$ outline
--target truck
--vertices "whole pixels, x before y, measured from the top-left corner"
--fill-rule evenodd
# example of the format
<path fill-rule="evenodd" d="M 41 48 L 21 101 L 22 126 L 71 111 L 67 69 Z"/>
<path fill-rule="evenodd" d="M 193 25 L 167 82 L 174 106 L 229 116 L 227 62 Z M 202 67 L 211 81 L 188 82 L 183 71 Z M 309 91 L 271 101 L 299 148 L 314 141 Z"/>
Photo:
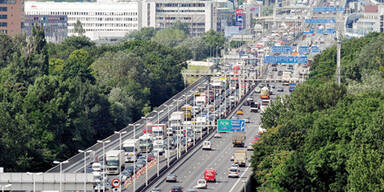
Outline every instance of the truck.
<path fill-rule="evenodd" d="M 122 171 L 125 167 L 125 154 L 124 150 L 111 150 L 107 152 L 105 156 L 106 168 L 106 174 L 111 175 L 119 174 L 121 169 Z"/>
<path fill-rule="evenodd" d="M 200 96 L 196 97 L 195 101 L 195 105 L 198 106 L 204 107 L 206 105 L 207 101 L 207 97 L 205 96 Z"/>
<path fill-rule="evenodd" d="M 250 103 L 250 112 L 257 112 L 255 113 L 259 112 L 260 106 L 259 104 L 253 101 Z"/>
<path fill-rule="evenodd" d="M 195 131 L 199 133 L 203 131 L 201 130 L 205 130 L 207 129 L 206 125 L 208 124 L 208 120 L 207 117 L 197 117 L 196 120 L 196 129 Z"/>
<path fill-rule="evenodd" d="M 192 116 L 192 106 L 190 105 L 185 105 L 181 107 L 181 111 L 185 112 L 184 113 L 184 118 L 187 120 L 191 120 Z"/>
<path fill-rule="evenodd" d="M 246 166 L 247 154 L 247 150 L 235 150 L 234 153 L 234 164 L 238 164 L 240 167 L 244 167 Z"/>
<path fill-rule="evenodd" d="M 139 140 L 140 144 L 139 142 L 141 152 L 145 153 L 149 153 L 152 150 L 153 146 L 152 142 L 152 138 L 150 134 L 145 134 L 139 137 Z"/>
<path fill-rule="evenodd" d="M 245 132 L 233 132 L 232 135 L 232 142 L 234 147 L 238 146 L 243 147 L 244 147 L 244 145 L 246 137 Z"/>
<path fill-rule="evenodd" d="M 141 154 L 140 143 L 139 139 L 128 139 L 123 142 L 123 148 L 125 152 L 126 158 L 125 162 L 135 162 L 137 160 L 137 156 L 139 156 Z"/>
<path fill-rule="evenodd" d="M 184 121 L 184 112 L 182 111 L 176 111 L 172 113 L 170 117 L 169 122 L 170 127 L 174 130 L 176 130 L 176 128 L 182 126 Z"/>
<path fill-rule="evenodd" d="M 164 152 L 164 140 L 154 140 L 153 143 L 153 150 L 154 152 L 160 154 L 158 155 L 162 155 Z"/>
<path fill-rule="evenodd" d="M 264 87 L 261 89 L 260 98 L 263 99 L 269 99 L 270 93 L 269 88 L 268 87 Z"/>
<path fill-rule="evenodd" d="M 283 85 L 286 86 L 288 85 L 291 78 L 292 78 L 291 73 L 292 72 L 283 72 L 282 78 L 283 82 Z"/>
<path fill-rule="evenodd" d="M 291 92 L 295 90 L 296 90 L 296 84 L 294 83 L 290 83 L 289 86 L 289 92 Z"/>
<path fill-rule="evenodd" d="M 152 138 L 155 140 L 162 140 L 166 138 L 167 134 L 167 128 L 166 124 L 154 124 L 152 127 Z"/>

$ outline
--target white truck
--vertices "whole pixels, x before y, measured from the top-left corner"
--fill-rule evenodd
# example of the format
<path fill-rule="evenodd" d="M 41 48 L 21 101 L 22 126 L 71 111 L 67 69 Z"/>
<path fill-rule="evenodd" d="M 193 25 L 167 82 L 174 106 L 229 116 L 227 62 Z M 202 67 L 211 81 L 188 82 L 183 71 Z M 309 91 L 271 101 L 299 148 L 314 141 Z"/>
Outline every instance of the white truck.
<path fill-rule="evenodd" d="M 196 129 L 195 132 L 199 133 L 203 131 L 201 130 L 205 130 L 207 129 L 206 125 L 208 124 L 208 120 L 207 117 L 197 117 L 196 120 L 196 127 L 195 125 Z"/>
<path fill-rule="evenodd" d="M 177 130 L 177 128 L 182 126 L 184 121 L 184 112 L 182 111 L 176 111 L 172 113 L 169 120 L 169 124 L 171 128 L 175 131 Z"/>
<path fill-rule="evenodd" d="M 247 151 L 245 150 L 235 150 L 234 153 L 234 164 L 238 164 L 241 167 L 245 167 L 246 165 L 247 155 Z"/>
<path fill-rule="evenodd" d="M 106 165 L 106 174 L 110 175 L 115 174 L 119 174 L 121 169 L 122 170 L 123 170 L 125 166 L 125 155 L 124 150 L 112 150 L 107 152 L 105 157 Z"/>
<path fill-rule="evenodd" d="M 164 152 L 164 140 L 154 140 L 153 145 L 153 150 L 155 154 L 158 153 L 160 154 L 158 155 L 162 155 Z"/>
<path fill-rule="evenodd" d="M 291 72 L 283 72 L 282 78 L 283 82 L 284 87 L 285 86 L 288 86 L 289 84 L 290 79 L 291 81 L 292 75 L 291 77 Z"/>
<path fill-rule="evenodd" d="M 148 153 L 152 150 L 153 146 L 152 141 L 152 136 L 149 134 L 145 134 L 139 137 L 139 139 L 140 151 L 144 153 Z"/>
<path fill-rule="evenodd" d="M 154 124 L 152 127 L 152 136 L 154 140 L 162 140 L 166 138 L 167 134 L 167 128 L 166 124 Z"/>
<path fill-rule="evenodd" d="M 196 97 L 195 101 L 195 105 L 201 107 L 205 106 L 207 102 L 207 97 L 205 96 L 199 96 L 197 97 Z"/>
<path fill-rule="evenodd" d="M 126 158 L 126 162 L 133 162 L 137 160 L 137 155 L 138 157 L 141 153 L 140 144 L 140 140 L 138 139 L 129 139 L 123 142 L 123 148 L 125 152 Z"/>

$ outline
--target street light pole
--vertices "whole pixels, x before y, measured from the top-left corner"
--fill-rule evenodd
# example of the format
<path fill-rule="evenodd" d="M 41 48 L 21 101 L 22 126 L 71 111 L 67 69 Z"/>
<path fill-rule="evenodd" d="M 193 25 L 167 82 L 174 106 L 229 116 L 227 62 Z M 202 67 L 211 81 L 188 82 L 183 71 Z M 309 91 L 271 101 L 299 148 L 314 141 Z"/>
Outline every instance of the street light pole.
<path fill-rule="evenodd" d="M 86 192 L 86 164 L 87 166 L 86 161 L 86 153 L 89 153 L 93 151 L 91 150 L 86 150 L 88 151 L 82 150 L 78 150 L 79 153 L 84 153 L 84 192 Z"/>
<path fill-rule="evenodd" d="M 146 157 L 145 162 L 146 160 L 145 167 L 145 177 L 146 175 L 145 179 L 146 177 L 145 182 L 147 187 L 148 183 L 148 139 L 146 139 Z M 145 126 L 145 133 L 147 134 L 148 132 L 147 127 L 148 129 L 147 124 L 147 118 L 145 117 L 143 117 L 141 118 L 145 120 L 144 128 Z"/>
<path fill-rule="evenodd" d="M 36 192 L 36 185 L 35 176 L 43 174 L 42 172 L 35 173 L 27 172 L 28 175 L 32 175 L 33 183 L 33 192 Z"/>
<path fill-rule="evenodd" d="M 97 140 L 98 143 L 102 143 L 102 147 L 103 155 L 102 154 L 103 160 L 102 172 L 103 178 L 102 177 L 103 185 L 103 192 L 105 191 L 105 166 L 106 168 L 105 161 L 105 143 L 109 143 L 111 141 L 109 140 L 104 140 L 106 141 L 101 140 Z"/>
<path fill-rule="evenodd" d="M 136 190 L 136 181 L 135 183 L 136 179 L 136 162 L 135 164 L 137 155 L 135 152 L 135 159 L 133 161 L 133 177 L 132 175 L 133 183 L 133 192 L 137 191 Z M 136 124 L 130 124 L 128 125 L 132 127 L 133 127 L 134 134 L 133 139 L 136 139 L 136 128 Z M 141 125 L 139 124 L 137 124 L 139 126 Z"/>
<path fill-rule="evenodd" d="M 119 134 L 119 150 L 121 153 L 122 149 L 122 134 L 124 134 L 128 132 L 126 131 L 116 131 L 113 133 L 118 134 Z M 119 177 L 120 181 L 122 181 L 121 176 L 121 164 L 119 167 Z M 121 185 L 119 187 L 121 192 Z M 120 164 L 125 162 L 119 162 Z"/>
<path fill-rule="evenodd" d="M 57 161 L 53 161 L 54 164 L 59 164 L 60 170 L 60 177 L 59 188 L 59 192 L 60 192 L 64 191 L 62 189 L 62 164 L 64 164 L 68 163 L 68 160 L 64 161 L 61 161 L 63 162 Z"/>
<path fill-rule="evenodd" d="M 189 151 L 188 150 L 188 140 L 187 127 L 185 127 L 185 152 Z M 187 117 L 188 119 L 187 104 L 187 96 L 188 98 L 187 94 L 183 95 L 185 96 L 185 118 L 186 122 L 188 120 Z"/>

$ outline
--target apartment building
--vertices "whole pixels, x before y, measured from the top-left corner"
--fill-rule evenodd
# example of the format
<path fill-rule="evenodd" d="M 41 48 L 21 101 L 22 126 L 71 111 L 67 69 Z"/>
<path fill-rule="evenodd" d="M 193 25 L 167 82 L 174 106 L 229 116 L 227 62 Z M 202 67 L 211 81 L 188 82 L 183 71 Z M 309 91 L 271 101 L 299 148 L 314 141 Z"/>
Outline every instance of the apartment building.
<path fill-rule="evenodd" d="M 87 36 L 92 40 L 114 40 L 123 37 L 128 33 L 135 30 L 139 30 L 141 27 L 141 16 L 140 2 L 113 2 L 109 1 L 87 2 L 47 2 L 27 1 L 25 4 L 25 15 L 42 16 L 67 16 L 68 36 L 79 34 L 75 32 L 75 24 L 80 21 L 85 32 L 83 35 Z"/>
<path fill-rule="evenodd" d="M 1 33 L 5 33 L 11 35 L 13 35 L 21 33 L 21 31 L 23 23 L 24 7 L 24 0 L 0 0 L 0 31 Z"/>

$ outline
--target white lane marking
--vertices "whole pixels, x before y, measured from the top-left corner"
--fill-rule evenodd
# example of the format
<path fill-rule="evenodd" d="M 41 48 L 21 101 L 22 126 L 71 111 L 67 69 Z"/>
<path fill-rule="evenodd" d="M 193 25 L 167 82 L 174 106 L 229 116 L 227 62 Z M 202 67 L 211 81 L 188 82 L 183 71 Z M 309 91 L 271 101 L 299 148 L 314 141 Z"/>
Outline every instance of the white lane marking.
<path fill-rule="evenodd" d="M 246 173 L 250 166 L 248 166 L 241 176 L 238 178 L 236 182 L 230 190 L 229 192 L 232 192 L 240 180 L 244 175 Z"/>

